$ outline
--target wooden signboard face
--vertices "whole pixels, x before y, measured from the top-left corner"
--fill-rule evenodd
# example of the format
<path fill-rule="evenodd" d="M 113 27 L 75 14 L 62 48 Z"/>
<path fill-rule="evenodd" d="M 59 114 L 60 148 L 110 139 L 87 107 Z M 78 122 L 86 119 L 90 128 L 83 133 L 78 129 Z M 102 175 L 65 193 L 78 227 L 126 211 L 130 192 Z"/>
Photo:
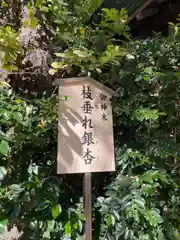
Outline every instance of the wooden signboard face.
<path fill-rule="evenodd" d="M 104 86 L 100 84 L 85 78 L 78 79 L 67 81 L 69 80 L 64 80 L 64 84 L 59 86 L 59 94 L 60 100 L 59 104 L 58 141 L 57 173 L 60 174 L 82 173 L 91 172 L 104 172 L 115 171 L 114 144 L 113 137 L 113 133 L 112 110 L 110 100 L 112 94 Z"/>

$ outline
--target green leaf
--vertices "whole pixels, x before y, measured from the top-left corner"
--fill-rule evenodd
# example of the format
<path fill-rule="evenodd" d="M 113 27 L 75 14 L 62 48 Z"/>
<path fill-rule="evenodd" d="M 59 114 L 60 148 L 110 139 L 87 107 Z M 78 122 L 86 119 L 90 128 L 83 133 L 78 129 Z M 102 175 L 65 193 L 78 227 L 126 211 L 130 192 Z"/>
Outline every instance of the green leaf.
<path fill-rule="evenodd" d="M 124 235 L 124 239 L 128 239 L 129 237 L 130 230 L 126 227 Z"/>
<path fill-rule="evenodd" d="M 61 207 L 58 203 L 57 205 L 53 206 L 51 210 L 52 215 L 55 220 L 59 215 L 61 212 Z"/>
<path fill-rule="evenodd" d="M 114 226 L 115 222 L 115 219 L 113 215 L 109 214 L 108 214 L 105 219 L 107 224 L 109 227 Z"/>
<path fill-rule="evenodd" d="M 21 113 L 19 112 L 15 112 L 13 113 L 13 117 L 17 122 L 21 123 L 23 119 L 23 117 Z"/>
<path fill-rule="evenodd" d="M 157 210 L 151 210 L 149 211 L 148 209 L 146 216 L 147 220 L 148 220 L 150 225 L 156 227 L 157 225 L 162 223 L 163 221 L 162 217 L 160 215 Z"/>
<path fill-rule="evenodd" d="M 69 222 L 67 222 L 65 226 L 65 233 L 68 237 L 71 233 L 71 223 Z"/>
<path fill-rule="evenodd" d="M 25 102 L 21 99 L 19 98 L 14 101 L 18 104 L 24 103 L 22 102 Z"/>
<path fill-rule="evenodd" d="M 120 216 L 118 211 L 114 210 L 113 209 L 113 213 L 117 220 L 120 220 Z"/>
<path fill-rule="evenodd" d="M 57 69 L 63 66 L 65 64 L 62 62 L 54 62 L 50 65 L 54 68 Z"/>
<path fill-rule="evenodd" d="M 0 234 L 2 234 L 4 232 L 5 228 L 8 223 L 8 219 L 7 219 L 0 221 Z"/>
<path fill-rule="evenodd" d="M 166 239 L 163 233 L 162 229 L 158 229 L 158 240 L 166 240 Z"/>
<path fill-rule="evenodd" d="M 4 168 L 6 167 L 0 166 L 0 180 L 1 182 L 4 178 L 7 172 L 8 171 Z"/>
<path fill-rule="evenodd" d="M 135 204 L 136 204 L 141 208 L 145 209 L 145 200 L 139 196 L 138 197 L 134 199 Z"/>
<path fill-rule="evenodd" d="M 0 81 L 0 87 L 10 87 L 10 85 L 5 81 Z"/>
<path fill-rule="evenodd" d="M 44 238 L 47 239 L 51 239 L 50 232 L 49 231 L 45 231 L 43 234 L 43 240 Z"/>
<path fill-rule="evenodd" d="M 79 232 L 82 232 L 83 229 L 83 225 L 81 221 L 79 219 L 78 222 Z"/>
<path fill-rule="evenodd" d="M 79 220 L 84 221 L 85 221 L 85 215 L 83 213 L 79 212 L 77 213 Z"/>
<path fill-rule="evenodd" d="M 78 222 L 75 222 L 73 226 L 73 228 L 77 230 L 78 228 Z"/>
<path fill-rule="evenodd" d="M 58 57 L 64 58 L 65 57 L 65 53 L 56 53 L 54 54 Z"/>
<path fill-rule="evenodd" d="M 29 21 L 27 19 L 23 21 L 23 25 L 24 27 L 28 27 L 29 23 Z"/>
<path fill-rule="evenodd" d="M 149 80 L 149 76 L 145 76 L 143 77 L 145 81 L 148 81 Z"/>
<path fill-rule="evenodd" d="M 153 175 L 154 177 L 153 172 L 146 172 L 148 173 L 143 173 L 145 174 L 141 175 L 139 179 L 144 182 L 149 183 L 153 183 Z"/>
<path fill-rule="evenodd" d="M 55 225 L 55 221 L 53 220 L 49 220 L 48 222 L 47 220 L 48 227 L 47 228 L 49 232 L 53 230 Z"/>
<path fill-rule="evenodd" d="M 31 23 L 30 27 L 34 29 L 37 27 L 38 23 L 38 19 L 34 17 L 32 18 L 31 19 Z"/>
<path fill-rule="evenodd" d="M 7 7 L 9 5 L 6 3 L 7 2 L 3 0 L 1 3 L 1 7 Z"/>
<path fill-rule="evenodd" d="M 125 228 L 124 224 L 120 223 L 116 225 L 117 232 L 116 233 L 116 239 L 120 239 L 120 237 L 124 234 L 125 230 Z"/>
<path fill-rule="evenodd" d="M 15 71 L 19 70 L 18 69 L 18 67 L 14 65 L 4 65 L 4 69 L 5 69 L 10 72 Z M 12 58 L 16 58 L 16 56 L 12 56 Z"/>
<path fill-rule="evenodd" d="M 40 10 L 43 12 L 49 12 L 49 8 L 44 6 L 43 6 L 39 8 L 41 9 Z"/>
<path fill-rule="evenodd" d="M 49 72 L 50 75 L 54 75 L 57 71 L 56 69 L 50 69 Z"/>
<path fill-rule="evenodd" d="M 171 22 L 168 22 L 169 25 L 173 27 L 175 26 L 175 24 Z"/>
<path fill-rule="evenodd" d="M 9 143 L 7 141 L 3 140 L 1 140 L 0 145 L 0 154 L 4 156 L 8 156 L 9 150 L 10 150 L 9 145 Z"/>
<path fill-rule="evenodd" d="M 96 70 L 100 75 L 102 72 L 102 70 L 100 68 L 96 68 Z"/>

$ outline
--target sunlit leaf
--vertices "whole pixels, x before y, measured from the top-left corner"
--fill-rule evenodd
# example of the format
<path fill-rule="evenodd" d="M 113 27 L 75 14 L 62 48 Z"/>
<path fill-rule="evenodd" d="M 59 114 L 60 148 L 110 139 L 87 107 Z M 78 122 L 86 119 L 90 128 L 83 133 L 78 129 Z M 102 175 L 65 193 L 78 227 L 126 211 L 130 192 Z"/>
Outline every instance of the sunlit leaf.
<path fill-rule="evenodd" d="M 54 68 L 57 69 L 63 66 L 65 64 L 62 62 L 54 62 L 50 65 Z"/>
<path fill-rule="evenodd" d="M 8 3 L 6 1 L 2 0 L 1 5 L 1 7 L 7 7 L 8 5 Z"/>
<path fill-rule="evenodd" d="M 0 167 L 0 181 L 2 181 L 7 173 L 7 171 L 5 167 L 1 166 Z"/>
<path fill-rule="evenodd" d="M 149 210 L 151 211 L 147 211 L 147 213 L 146 217 L 148 220 L 151 226 L 157 226 L 157 225 L 162 223 L 163 221 L 162 217 L 160 215 L 157 211 L 153 210 Z"/>
<path fill-rule="evenodd" d="M 0 234 L 2 234 L 5 230 L 6 225 L 7 227 L 8 220 L 6 219 L 1 221 L 0 222 Z"/>
<path fill-rule="evenodd" d="M 3 81 L 0 81 L 0 86 L 5 87 L 10 87 L 10 86 L 7 82 Z"/>
<path fill-rule="evenodd" d="M 21 113 L 19 112 L 15 112 L 13 113 L 13 117 L 17 122 L 21 123 L 23 119 L 23 117 Z"/>
<path fill-rule="evenodd" d="M 65 233 L 68 237 L 71 233 L 71 223 L 69 222 L 67 222 L 65 226 Z"/>
<path fill-rule="evenodd" d="M 59 215 L 61 212 L 61 206 L 58 204 L 56 205 L 51 208 L 51 212 L 54 219 L 56 219 Z"/>
<path fill-rule="evenodd" d="M 0 154 L 6 156 L 8 155 L 10 149 L 9 144 L 7 141 L 3 140 L 1 140 L 0 145 Z"/>
<path fill-rule="evenodd" d="M 109 226 L 114 226 L 115 222 L 115 219 L 113 215 L 109 214 L 108 214 L 105 219 L 108 226 L 111 227 Z"/>
<path fill-rule="evenodd" d="M 38 19 L 34 17 L 32 18 L 31 19 L 31 23 L 30 27 L 35 29 L 37 27 L 38 23 Z"/>
<path fill-rule="evenodd" d="M 51 239 L 51 236 L 49 231 L 45 231 L 43 234 L 43 238 L 47 239 Z"/>
<path fill-rule="evenodd" d="M 57 71 L 56 69 L 50 69 L 49 72 L 50 75 L 54 75 Z"/>

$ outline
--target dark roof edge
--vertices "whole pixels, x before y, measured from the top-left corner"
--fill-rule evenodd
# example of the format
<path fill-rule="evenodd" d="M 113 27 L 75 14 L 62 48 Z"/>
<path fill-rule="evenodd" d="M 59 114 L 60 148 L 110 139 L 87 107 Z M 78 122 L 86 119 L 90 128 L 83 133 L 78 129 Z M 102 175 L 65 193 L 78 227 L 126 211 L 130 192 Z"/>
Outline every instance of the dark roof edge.
<path fill-rule="evenodd" d="M 140 6 L 136 8 L 135 12 L 134 10 L 132 14 L 130 14 L 129 19 L 128 18 L 129 23 L 135 18 L 137 14 L 144 10 L 146 8 L 152 3 L 156 1 L 157 0 L 146 0 L 143 5 Z"/>

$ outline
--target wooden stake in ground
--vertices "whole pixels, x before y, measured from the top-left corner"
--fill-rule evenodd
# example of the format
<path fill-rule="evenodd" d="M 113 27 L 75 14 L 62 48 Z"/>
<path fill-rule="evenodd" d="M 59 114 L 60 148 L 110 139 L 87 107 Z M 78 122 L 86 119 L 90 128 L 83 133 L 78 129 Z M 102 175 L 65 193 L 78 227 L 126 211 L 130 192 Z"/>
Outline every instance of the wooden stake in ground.
<path fill-rule="evenodd" d="M 86 221 L 85 227 L 85 231 L 84 240 L 92 240 L 92 196 L 91 179 L 91 173 L 85 173 L 84 178 L 84 209 Z"/>

